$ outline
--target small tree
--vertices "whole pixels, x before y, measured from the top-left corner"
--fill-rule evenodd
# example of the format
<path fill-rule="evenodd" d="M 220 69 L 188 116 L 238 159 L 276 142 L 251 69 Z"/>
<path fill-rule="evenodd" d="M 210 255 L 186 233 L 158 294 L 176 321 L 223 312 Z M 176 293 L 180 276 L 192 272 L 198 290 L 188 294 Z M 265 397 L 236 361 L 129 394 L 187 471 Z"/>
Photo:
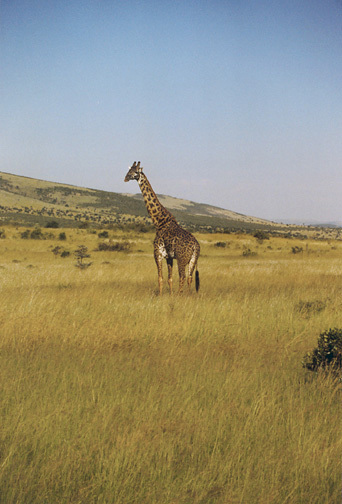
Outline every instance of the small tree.
<path fill-rule="evenodd" d="M 85 245 L 81 245 L 75 250 L 74 254 L 77 260 L 77 262 L 75 266 L 81 269 L 85 269 L 91 266 L 92 262 L 88 263 L 83 262 L 84 259 L 90 258 L 90 254 L 88 254 L 88 249 Z"/>

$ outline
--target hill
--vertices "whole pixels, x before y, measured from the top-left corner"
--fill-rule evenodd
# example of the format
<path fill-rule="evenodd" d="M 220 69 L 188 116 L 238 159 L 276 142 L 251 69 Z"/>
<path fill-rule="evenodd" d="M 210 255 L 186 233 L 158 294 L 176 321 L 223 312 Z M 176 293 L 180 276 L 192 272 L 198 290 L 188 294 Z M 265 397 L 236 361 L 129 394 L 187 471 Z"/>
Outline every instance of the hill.
<path fill-rule="evenodd" d="M 35 225 L 46 226 L 52 221 L 62 227 L 76 227 L 90 225 L 94 227 L 99 227 L 129 225 L 146 229 L 151 225 L 141 194 L 124 194 L 52 182 L 0 172 L 0 220 L 4 223 L 14 223 L 18 225 Z M 163 195 L 158 195 L 162 204 L 171 211 L 182 225 L 194 231 L 243 231 L 251 232 L 258 229 L 276 232 L 284 232 L 289 230 L 289 226 L 284 225 L 209 205 Z M 291 226 L 292 232 L 299 229 L 303 233 L 303 226 Z"/>
<path fill-rule="evenodd" d="M 37 223 L 43 226 L 52 219 L 67 227 L 78 225 L 84 221 L 100 227 L 112 224 L 130 224 L 135 223 L 146 224 L 150 223 L 141 194 L 123 194 L 45 181 L 37 179 L 0 172 L 0 217 L 3 222 L 14 222 L 20 224 L 30 224 Z M 277 225 L 270 222 L 212 206 L 162 195 L 158 195 L 162 204 L 171 211 L 180 222 L 186 226 L 193 228 L 254 228 L 264 228 Z"/>

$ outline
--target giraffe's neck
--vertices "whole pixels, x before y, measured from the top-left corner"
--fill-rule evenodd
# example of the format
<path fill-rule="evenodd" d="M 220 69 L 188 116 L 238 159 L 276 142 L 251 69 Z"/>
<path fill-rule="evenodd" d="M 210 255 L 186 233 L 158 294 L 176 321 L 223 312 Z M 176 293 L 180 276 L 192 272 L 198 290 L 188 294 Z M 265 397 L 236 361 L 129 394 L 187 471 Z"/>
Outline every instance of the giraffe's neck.
<path fill-rule="evenodd" d="M 165 226 L 172 221 L 176 221 L 172 214 L 160 203 L 147 178 L 144 173 L 140 173 L 140 178 L 138 182 L 140 188 L 143 196 L 147 210 L 156 228 L 160 229 Z"/>

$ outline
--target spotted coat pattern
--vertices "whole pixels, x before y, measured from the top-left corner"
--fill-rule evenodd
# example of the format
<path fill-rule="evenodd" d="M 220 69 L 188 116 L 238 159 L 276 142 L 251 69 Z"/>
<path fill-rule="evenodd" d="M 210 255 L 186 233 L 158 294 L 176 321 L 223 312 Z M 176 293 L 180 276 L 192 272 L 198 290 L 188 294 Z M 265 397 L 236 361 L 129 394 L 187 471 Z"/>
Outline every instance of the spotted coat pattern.
<path fill-rule="evenodd" d="M 179 275 L 179 293 L 183 290 L 184 283 L 186 278 L 186 270 L 188 266 L 188 285 L 190 289 L 193 274 L 196 268 L 196 290 L 198 290 L 199 284 L 199 276 L 197 270 L 197 263 L 200 252 L 200 245 L 193 235 L 178 224 L 174 216 L 160 203 L 147 178 L 143 172 L 139 162 L 134 162 L 130 168 L 125 178 L 125 182 L 132 180 L 137 180 L 143 196 L 147 210 L 156 229 L 156 236 L 154 242 L 154 256 L 157 266 L 158 272 L 159 292 L 162 293 L 163 280 L 162 265 L 163 258 L 165 258 L 168 266 L 168 281 L 171 294 L 172 292 L 172 277 L 173 259 L 177 260 Z"/>

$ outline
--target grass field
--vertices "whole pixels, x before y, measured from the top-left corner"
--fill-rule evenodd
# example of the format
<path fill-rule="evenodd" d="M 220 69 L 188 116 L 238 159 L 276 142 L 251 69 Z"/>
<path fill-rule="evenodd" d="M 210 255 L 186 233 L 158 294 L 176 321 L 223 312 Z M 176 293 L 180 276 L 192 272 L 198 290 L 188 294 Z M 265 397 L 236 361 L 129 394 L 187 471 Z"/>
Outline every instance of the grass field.
<path fill-rule="evenodd" d="M 99 237 L 86 230 L 64 230 L 68 239 L 62 242 L 57 239 L 61 230 L 52 230 L 55 236 L 45 240 L 20 239 L 22 229 L 8 227 L 0 244 L 1 337 L 0 502 L 6 504 L 98 504 L 200 504 L 339 503 L 341 499 L 341 384 L 331 376 L 307 372 L 300 364 L 305 353 L 315 347 L 320 332 L 331 327 L 342 327 L 342 242 L 274 238 L 260 242 L 245 235 L 196 235 L 201 244 L 200 272 L 201 290 L 190 294 L 157 297 L 157 273 L 152 255 L 152 235 L 117 234 L 114 239 L 132 242 L 131 252 L 97 252 Z M 83 271 L 75 267 L 75 257 L 55 257 L 52 250 L 57 244 L 72 252 L 81 244 L 88 247 L 93 265 Z M 303 248 L 302 252 L 292 254 L 292 247 Z"/>

